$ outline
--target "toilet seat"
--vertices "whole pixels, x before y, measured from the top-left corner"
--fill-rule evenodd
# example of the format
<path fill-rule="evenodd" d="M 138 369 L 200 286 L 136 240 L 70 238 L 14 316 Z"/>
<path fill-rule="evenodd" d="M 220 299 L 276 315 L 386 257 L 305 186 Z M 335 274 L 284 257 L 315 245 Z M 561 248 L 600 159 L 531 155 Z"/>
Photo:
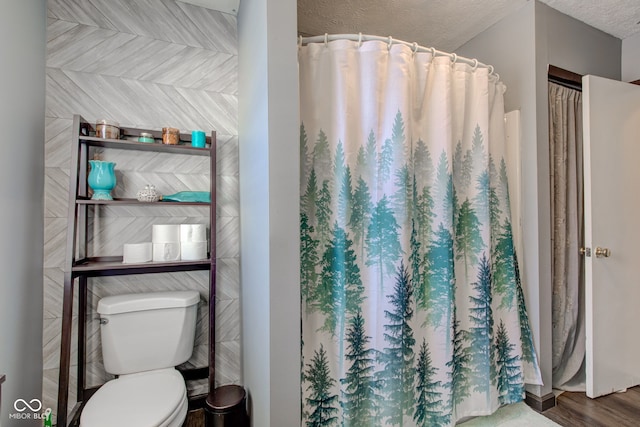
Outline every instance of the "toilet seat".
<path fill-rule="evenodd" d="M 80 422 L 80 427 L 167 427 L 180 426 L 186 417 L 188 405 L 185 383 L 181 374 L 173 368 L 123 375 L 116 379 L 107 382 L 89 399 L 82 412 Z"/>

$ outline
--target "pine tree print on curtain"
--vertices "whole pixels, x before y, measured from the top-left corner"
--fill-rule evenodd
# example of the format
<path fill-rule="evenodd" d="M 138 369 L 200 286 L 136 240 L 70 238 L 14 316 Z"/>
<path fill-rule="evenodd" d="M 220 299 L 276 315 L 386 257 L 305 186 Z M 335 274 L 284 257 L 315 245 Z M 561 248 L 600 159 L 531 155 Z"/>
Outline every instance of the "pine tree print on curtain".
<path fill-rule="evenodd" d="M 338 425 L 338 395 L 332 394 L 334 385 L 336 381 L 331 376 L 325 350 L 321 345 L 318 351 L 315 352 L 312 360 L 308 367 L 303 379 L 308 384 L 309 396 L 306 400 L 307 406 L 311 409 L 306 425 L 311 427 L 328 426 Z"/>
<path fill-rule="evenodd" d="M 303 383 L 301 391 L 303 426 L 453 426 L 461 417 L 487 415 L 502 405 L 523 400 L 524 382 L 541 383 L 528 320 L 511 229 L 502 124 L 504 87 L 486 68 L 469 66 L 398 45 L 369 41 L 360 44 L 342 40 L 300 47 L 301 118 L 300 137 L 301 169 L 300 231 Z"/>
<path fill-rule="evenodd" d="M 379 361 L 382 366 L 379 376 L 385 395 L 385 405 L 383 409 L 383 415 L 389 424 L 396 425 L 403 425 L 404 418 L 413 414 L 415 400 L 414 391 L 415 372 L 414 361 L 414 351 L 415 341 L 410 324 L 413 317 L 412 298 L 413 293 L 408 272 L 401 261 L 397 272 L 395 285 L 392 292 L 388 297 L 390 304 L 390 311 L 385 310 L 384 315 L 386 319 L 383 336 L 386 344 L 380 352 Z"/>
<path fill-rule="evenodd" d="M 345 358 L 350 364 L 344 378 L 341 379 L 342 389 L 342 396 L 341 403 L 345 419 L 350 420 L 350 425 L 354 426 L 363 427 L 375 425 L 379 418 L 380 382 L 374 378 L 375 351 L 367 347 L 371 338 L 365 335 L 364 319 L 360 311 L 351 320 L 347 334 L 348 349 Z"/>

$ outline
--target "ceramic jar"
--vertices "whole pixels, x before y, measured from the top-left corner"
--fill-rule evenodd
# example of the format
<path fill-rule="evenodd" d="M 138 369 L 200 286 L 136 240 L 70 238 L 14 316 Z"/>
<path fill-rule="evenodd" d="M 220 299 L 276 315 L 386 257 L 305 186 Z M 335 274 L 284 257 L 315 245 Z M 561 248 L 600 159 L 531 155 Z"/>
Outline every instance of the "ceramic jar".
<path fill-rule="evenodd" d="M 156 189 L 154 185 L 146 185 L 144 189 L 137 192 L 137 200 L 141 202 L 156 202 L 160 200 L 160 196 Z"/>
<path fill-rule="evenodd" d="M 149 143 L 153 143 L 156 141 L 151 133 L 142 132 L 138 138 L 138 142 Z"/>
<path fill-rule="evenodd" d="M 164 144 L 173 145 L 177 145 L 179 142 L 180 137 L 179 133 L 179 129 L 176 128 L 166 127 L 162 129 L 162 143 Z"/>

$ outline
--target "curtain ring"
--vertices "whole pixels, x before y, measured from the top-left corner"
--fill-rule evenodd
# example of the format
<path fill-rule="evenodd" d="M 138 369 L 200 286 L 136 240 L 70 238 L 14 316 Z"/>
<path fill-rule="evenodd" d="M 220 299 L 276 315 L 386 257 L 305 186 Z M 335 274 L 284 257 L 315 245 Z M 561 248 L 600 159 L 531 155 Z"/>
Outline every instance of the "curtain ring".
<path fill-rule="evenodd" d="M 431 47 L 430 50 L 432 55 L 432 59 L 436 57 L 437 52 L 435 48 L 433 47 Z"/>
<path fill-rule="evenodd" d="M 328 47 L 328 33 L 325 33 L 324 37 L 324 41 L 325 47 Z"/>
<path fill-rule="evenodd" d="M 300 34 L 298 42 L 298 48 L 301 48 L 302 46 L 302 42 L 303 38 Z"/>
<path fill-rule="evenodd" d="M 413 51 L 414 55 L 416 52 L 417 54 L 418 46 L 417 42 L 413 42 Z"/>
<path fill-rule="evenodd" d="M 388 50 L 391 50 L 391 45 L 392 47 L 393 41 L 392 36 L 389 36 L 388 39 Z"/>
<path fill-rule="evenodd" d="M 501 80 L 500 79 L 500 77 L 498 73 L 495 73 L 497 81 Z"/>
<path fill-rule="evenodd" d="M 472 71 L 476 71 L 476 70 L 478 66 L 478 60 L 474 58 L 473 61 Z"/>
<path fill-rule="evenodd" d="M 359 49 L 362 45 L 362 34 L 360 31 L 358 34 L 358 47 Z"/>
<path fill-rule="evenodd" d="M 489 69 L 489 73 L 490 75 L 493 74 L 494 70 L 494 67 L 491 65 L 488 66 Z"/>
<path fill-rule="evenodd" d="M 454 53 L 452 53 L 450 59 L 451 57 L 452 63 L 453 64 L 455 64 L 457 60 L 457 55 Z"/>

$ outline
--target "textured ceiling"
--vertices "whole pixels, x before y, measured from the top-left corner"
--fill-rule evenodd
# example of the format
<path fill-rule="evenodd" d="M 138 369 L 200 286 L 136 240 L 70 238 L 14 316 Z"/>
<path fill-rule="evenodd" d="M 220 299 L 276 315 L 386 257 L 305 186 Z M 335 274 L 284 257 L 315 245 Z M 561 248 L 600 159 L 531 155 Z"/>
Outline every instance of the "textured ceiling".
<path fill-rule="evenodd" d="M 637 33 L 640 32 L 640 0 L 541 0 L 542 2 L 563 13 L 573 17 L 620 39 L 624 39 Z"/>
<path fill-rule="evenodd" d="M 525 5 L 530 0 L 298 0 L 298 31 L 304 35 L 359 33 L 393 37 L 446 51 L 453 51 L 492 25 Z M 640 31 L 640 0 L 540 0 L 544 3 L 557 10 L 621 39 L 628 37 Z"/>

